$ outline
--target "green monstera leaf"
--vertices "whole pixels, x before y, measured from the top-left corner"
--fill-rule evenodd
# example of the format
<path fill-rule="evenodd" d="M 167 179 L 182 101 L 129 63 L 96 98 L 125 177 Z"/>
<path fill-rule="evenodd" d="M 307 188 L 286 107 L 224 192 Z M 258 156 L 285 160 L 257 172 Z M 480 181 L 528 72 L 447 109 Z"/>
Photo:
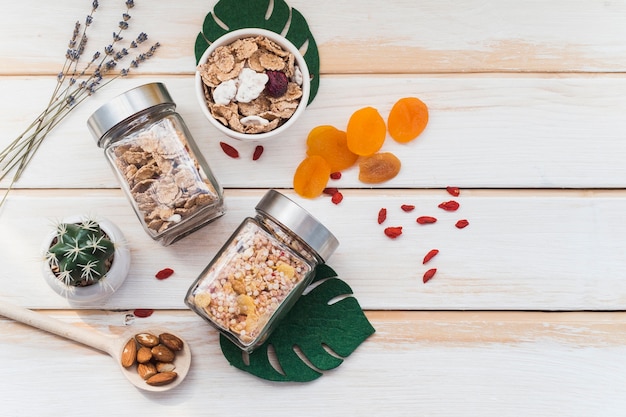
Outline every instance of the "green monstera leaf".
<path fill-rule="evenodd" d="M 284 381 L 305 382 L 320 378 L 322 372 L 336 368 L 366 339 L 375 332 L 355 298 L 351 296 L 352 290 L 347 284 L 338 278 L 336 272 L 327 265 L 323 264 L 316 268 L 314 282 L 321 282 L 308 293 L 300 298 L 289 313 L 280 323 L 264 344 L 249 355 L 246 364 L 245 354 L 224 336 L 220 336 L 221 349 L 230 364 L 263 379 L 274 381 Z M 281 370 L 273 366 L 270 359 L 272 349 Z M 299 349 L 307 362 L 300 358 L 295 348 Z M 334 354 L 327 352 L 326 345 Z M 345 297 L 335 302 L 339 297 Z"/>
<path fill-rule="evenodd" d="M 205 17 L 201 32 L 196 36 L 195 49 L 196 64 L 212 42 L 228 32 L 245 28 L 256 27 L 272 31 L 283 35 L 295 45 L 300 51 L 306 43 L 306 51 L 303 56 L 307 64 L 311 77 L 311 86 L 308 104 L 312 102 L 316 95 L 319 88 L 319 71 L 320 63 L 318 49 L 314 38 L 304 17 L 298 10 L 289 7 L 284 0 L 220 0 L 215 5 L 212 12 L 208 13 Z"/>

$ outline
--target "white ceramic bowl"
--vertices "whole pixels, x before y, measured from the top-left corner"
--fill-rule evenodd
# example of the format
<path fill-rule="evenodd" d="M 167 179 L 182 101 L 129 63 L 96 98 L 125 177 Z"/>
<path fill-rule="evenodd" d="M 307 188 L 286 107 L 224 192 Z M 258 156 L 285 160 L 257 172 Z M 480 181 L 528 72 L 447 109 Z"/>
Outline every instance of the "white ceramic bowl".
<path fill-rule="evenodd" d="M 96 305 L 103 301 L 110 296 L 122 285 L 126 278 L 130 269 L 131 257 L 127 242 L 122 232 L 117 225 L 106 219 L 93 219 L 98 222 L 101 228 L 109 237 L 115 246 L 114 258 L 110 269 L 105 277 L 97 283 L 89 286 L 81 287 L 75 287 L 66 285 L 61 282 L 52 271 L 48 262 L 44 260 L 42 263 L 42 271 L 45 280 L 51 288 L 58 294 L 66 298 L 71 304 L 82 305 L 86 305 L 91 304 Z M 44 240 L 42 247 L 43 254 L 49 249 L 51 243 L 56 236 L 56 229 L 50 231 Z M 65 218 L 61 221 L 64 223 L 78 223 L 92 218 L 78 215 Z"/>
<path fill-rule="evenodd" d="M 198 64 L 204 64 L 212 53 L 220 46 L 226 46 L 231 44 L 238 39 L 254 36 L 263 36 L 271 40 L 285 49 L 294 55 L 296 65 L 298 66 L 302 74 L 302 95 L 298 107 L 290 118 L 281 125 L 270 131 L 261 133 L 251 134 L 243 133 L 232 130 L 213 117 L 206 101 L 202 78 L 199 71 L 196 70 L 195 77 L 195 85 L 197 98 L 204 114 L 213 126 L 226 135 L 232 138 L 244 141 L 260 141 L 277 135 L 283 132 L 293 125 L 305 110 L 308 103 L 310 92 L 310 76 L 307 65 L 300 51 L 288 40 L 284 37 L 274 32 L 257 28 L 247 28 L 230 32 L 219 38 L 209 46 L 200 59 Z"/>

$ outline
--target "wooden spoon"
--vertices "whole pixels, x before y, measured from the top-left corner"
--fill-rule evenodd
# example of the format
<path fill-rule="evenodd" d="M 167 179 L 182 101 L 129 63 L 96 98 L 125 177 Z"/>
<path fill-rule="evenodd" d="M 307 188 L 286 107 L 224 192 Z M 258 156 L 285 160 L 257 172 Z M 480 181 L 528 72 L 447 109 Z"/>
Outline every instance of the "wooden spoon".
<path fill-rule="evenodd" d="M 113 336 L 86 329 L 54 319 L 48 316 L 1 300 L 0 305 L 0 315 L 28 325 L 80 343 L 97 349 L 108 354 L 116 361 L 122 372 L 130 382 L 140 389 L 151 391 L 166 391 L 179 385 L 188 373 L 191 361 L 191 351 L 186 341 L 182 350 L 176 353 L 175 363 L 175 372 L 179 375 L 174 381 L 166 385 L 158 386 L 149 385 L 138 375 L 135 365 L 127 369 L 121 365 L 121 355 L 127 341 L 136 334 L 148 332 L 157 336 L 162 333 L 170 333 L 183 340 L 180 336 L 166 329 L 155 328 L 129 331 L 119 336 Z"/>

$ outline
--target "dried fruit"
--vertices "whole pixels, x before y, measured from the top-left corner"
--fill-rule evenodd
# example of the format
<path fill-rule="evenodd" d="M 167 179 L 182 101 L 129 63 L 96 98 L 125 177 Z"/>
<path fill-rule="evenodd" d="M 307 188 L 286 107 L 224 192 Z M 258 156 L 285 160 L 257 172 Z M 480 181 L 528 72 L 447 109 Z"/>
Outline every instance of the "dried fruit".
<path fill-rule="evenodd" d="M 266 93 L 270 96 L 276 98 L 281 97 L 287 92 L 288 86 L 289 81 L 285 73 L 281 71 L 268 70 L 265 72 L 268 77 L 268 80 L 265 87 Z"/>
<path fill-rule="evenodd" d="M 258 160 L 261 156 L 264 150 L 264 147 L 261 145 L 257 145 L 254 150 L 252 160 L 254 161 Z"/>
<path fill-rule="evenodd" d="M 460 204 L 453 200 L 449 200 L 451 201 L 443 202 L 437 206 L 443 210 L 450 211 L 455 211 L 459 208 Z"/>
<path fill-rule="evenodd" d="M 457 221 L 455 225 L 457 228 L 462 229 L 468 226 L 469 225 L 469 221 L 465 219 L 463 219 L 458 221 Z"/>
<path fill-rule="evenodd" d="M 431 224 L 437 222 L 437 220 L 435 217 L 429 216 L 421 216 L 417 218 L 416 221 L 419 224 Z"/>
<path fill-rule="evenodd" d="M 423 278 L 423 283 L 425 283 L 429 281 L 429 280 L 433 278 L 437 271 L 436 267 L 432 269 L 430 269 L 424 273 Z"/>
<path fill-rule="evenodd" d="M 348 168 L 354 165 L 359 156 L 348 149 L 346 132 L 340 130 L 332 126 L 326 125 L 314 127 L 310 132 L 307 138 L 307 156 L 318 155 L 324 158 L 328 163 L 332 172 L 337 172 Z"/>
<path fill-rule="evenodd" d="M 137 353 L 137 349 L 135 340 L 131 337 L 124 346 L 121 358 L 121 363 L 124 368 L 128 368 L 135 363 Z"/>
<path fill-rule="evenodd" d="M 219 142 L 220 146 L 226 155 L 227 155 L 232 158 L 239 158 L 239 153 L 236 148 L 224 142 Z"/>
<path fill-rule="evenodd" d="M 387 215 L 387 211 L 386 208 L 381 208 L 379 211 L 378 216 L 378 220 L 377 218 L 378 224 L 382 224 L 386 219 Z"/>
<path fill-rule="evenodd" d="M 307 157 L 300 163 L 295 172 L 293 181 L 294 191 L 301 196 L 305 198 L 314 198 L 321 195 L 328 182 L 331 170 L 325 159 L 317 155 L 313 155 Z"/>
<path fill-rule="evenodd" d="M 358 155 L 363 156 L 367 156 L 372 155 L 379 151 L 383 144 L 386 137 L 386 127 L 385 122 L 378 111 L 372 107 L 365 107 L 354 112 L 350 118 L 348 123 L 346 132 L 347 136 L 347 146 L 349 150 Z"/>
<path fill-rule="evenodd" d="M 157 279 L 161 280 L 169 278 L 174 272 L 174 270 L 170 268 L 164 268 L 156 273 L 155 276 Z"/>
<path fill-rule="evenodd" d="M 338 180 L 341 179 L 342 175 L 342 173 L 338 171 L 337 172 L 333 172 L 330 174 L 330 178 L 334 180 Z"/>
<path fill-rule="evenodd" d="M 447 188 L 446 186 L 446 191 L 451 195 L 455 197 L 459 196 L 460 195 L 460 191 L 459 187 L 448 186 Z"/>
<path fill-rule="evenodd" d="M 154 312 L 154 310 L 152 309 L 135 309 L 133 312 L 133 313 L 136 317 L 145 318 L 151 316 Z"/>
<path fill-rule="evenodd" d="M 335 192 L 337 193 L 333 194 L 331 199 L 332 203 L 337 204 L 339 204 L 343 199 L 343 194 L 340 192 Z"/>
<path fill-rule="evenodd" d="M 183 349 L 184 343 L 181 339 L 174 335 L 169 333 L 163 333 L 159 335 L 159 340 L 161 343 L 172 351 L 177 352 L 175 351 L 180 351 Z"/>
<path fill-rule="evenodd" d="M 415 97 L 405 97 L 397 101 L 392 108 L 389 114 L 387 123 L 390 136 L 399 143 L 406 143 L 413 140 L 422 133 L 428 123 L 429 118 L 428 109 L 425 103 Z"/>
<path fill-rule="evenodd" d="M 324 188 L 323 193 L 331 196 L 337 193 L 338 191 L 338 189 L 334 187 L 326 187 L 328 188 Z"/>
<path fill-rule="evenodd" d="M 384 231 L 385 235 L 389 237 L 390 238 L 394 239 L 401 235 L 402 233 L 402 228 L 403 227 L 400 226 L 396 227 L 387 227 Z"/>
<path fill-rule="evenodd" d="M 166 385 L 174 381 L 178 376 L 176 372 L 171 371 L 169 372 L 161 372 L 154 375 L 146 380 L 146 383 L 152 386 L 161 386 Z"/>
<path fill-rule="evenodd" d="M 425 264 L 428 262 L 435 256 L 439 253 L 439 250 L 435 249 L 432 249 L 427 253 L 423 259 L 423 264 Z"/>
<path fill-rule="evenodd" d="M 372 184 L 385 182 L 395 177 L 399 173 L 401 166 L 400 160 L 393 154 L 389 152 L 377 153 L 362 159 L 359 163 L 359 180 L 362 182 Z"/>
<path fill-rule="evenodd" d="M 402 206 L 401 204 L 401 209 L 406 212 L 414 211 L 415 207 L 416 206 L 412 205 L 403 204 Z"/>

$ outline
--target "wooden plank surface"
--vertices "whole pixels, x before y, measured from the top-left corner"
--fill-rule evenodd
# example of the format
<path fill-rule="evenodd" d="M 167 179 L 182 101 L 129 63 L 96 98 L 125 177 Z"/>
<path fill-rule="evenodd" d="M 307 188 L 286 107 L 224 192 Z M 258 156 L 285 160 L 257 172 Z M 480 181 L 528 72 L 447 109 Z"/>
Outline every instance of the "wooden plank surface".
<path fill-rule="evenodd" d="M 0 212 L 0 301 L 10 301 L 73 324 L 108 333 L 121 333 L 127 314 L 136 308 L 155 308 L 153 317 L 133 320 L 132 326 L 159 324 L 179 331 L 193 348 L 193 365 L 187 381 L 171 394 L 155 396 L 130 388 L 108 356 L 0 317 L 0 350 L 5 358 L 0 387 L 3 415 L 52 416 L 140 414 L 159 415 L 210 415 L 247 413 L 280 415 L 507 416 L 621 416 L 625 415 L 626 247 L 626 145 L 626 76 L 626 1 L 576 0 L 537 1 L 427 0 L 288 2 L 306 17 L 322 57 L 319 95 L 295 127 L 274 142 L 264 143 L 265 151 L 260 161 L 250 161 L 254 146 L 224 138 L 211 127 L 199 110 L 194 91 L 194 40 L 215 1 L 137 1 L 130 20 L 132 35 L 143 30 L 162 45 L 157 55 L 132 76 L 114 82 L 82 104 L 50 134 Z M 184 306 L 182 299 L 188 287 L 244 217 L 254 214 L 254 206 L 268 188 L 278 188 L 312 213 L 336 234 L 342 245 L 328 262 L 350 286 L 377 331 L 341 366 L 311 384 L 265 383 L 230 366 L 220 352 L 217 333 Z M 89 115 L 103 103 L 132 87 L 157 80 L 166 83 L 209 165 L 225 189 L 228 212 L 224 217 L 170 247 L 162 247 L 146 236 L 85 124 Z M 388 183 L 372 186 L 358 182 L 358 168 L 350 168 L 335 184 L 346 196 L 339 206 L 324 198 L 304 200 L 292 191 L 292 174 L 305 153 L 305 138 L 314 125 L 329 124 L 344 129 L 351 113 L 364 106 L 375 106 L 385 118 L 397 98 L 413 95 L 425 100 L 430 110 L 430 124 L 420 139 L 403 146 L 387 138 L 383 150 L 396 153 L 403 163 L 400 175 Z M 46 103 L 60 69 L 74 22 L 88 14 L 91 1 L 5 2 L 0 19 L 0 92 L 0 148 L 16 137 Z M 76 308 L 45 286 L 40 270 L 42 238 L 53 221 L 77 212 L 110 218 L 125 231 L 133 256 L 131 271 L 121 290 L 103 304 Z M 89 39 L 93 47 L 106 45 L 122 14 L 124 1 L 101 2 Z M 436 208 L 439 203 L 452 198 L 444 191 L 447 185 L 461 186 L 460 209 L 452 214 Z M 441 250 L 428 266 L 439 269 L 428 285 L 422 283 L 424 253 L 433 248 Z M 221 140 L 238 147 L 242 158 L 231 160 L 218 148 Z M 383 235 L 384 226 L 403 226 L 403 235 L 394 241 Z M 418 226 L 414 218 L 425 214 L 439 217 L 436 225 Z M 169 266 L 177 272 L 166 281 L 155 280 L 155 272 Z M 379 208 L 389 209 L 386 224 L 375 223 Z M 462 231 L 453 226 L 462 217 L 471 223 Z M 400 204 L 416 204 L 414 213 L 401 212 Z M 0 181 L 0 193 L 10 182 Z"/>

